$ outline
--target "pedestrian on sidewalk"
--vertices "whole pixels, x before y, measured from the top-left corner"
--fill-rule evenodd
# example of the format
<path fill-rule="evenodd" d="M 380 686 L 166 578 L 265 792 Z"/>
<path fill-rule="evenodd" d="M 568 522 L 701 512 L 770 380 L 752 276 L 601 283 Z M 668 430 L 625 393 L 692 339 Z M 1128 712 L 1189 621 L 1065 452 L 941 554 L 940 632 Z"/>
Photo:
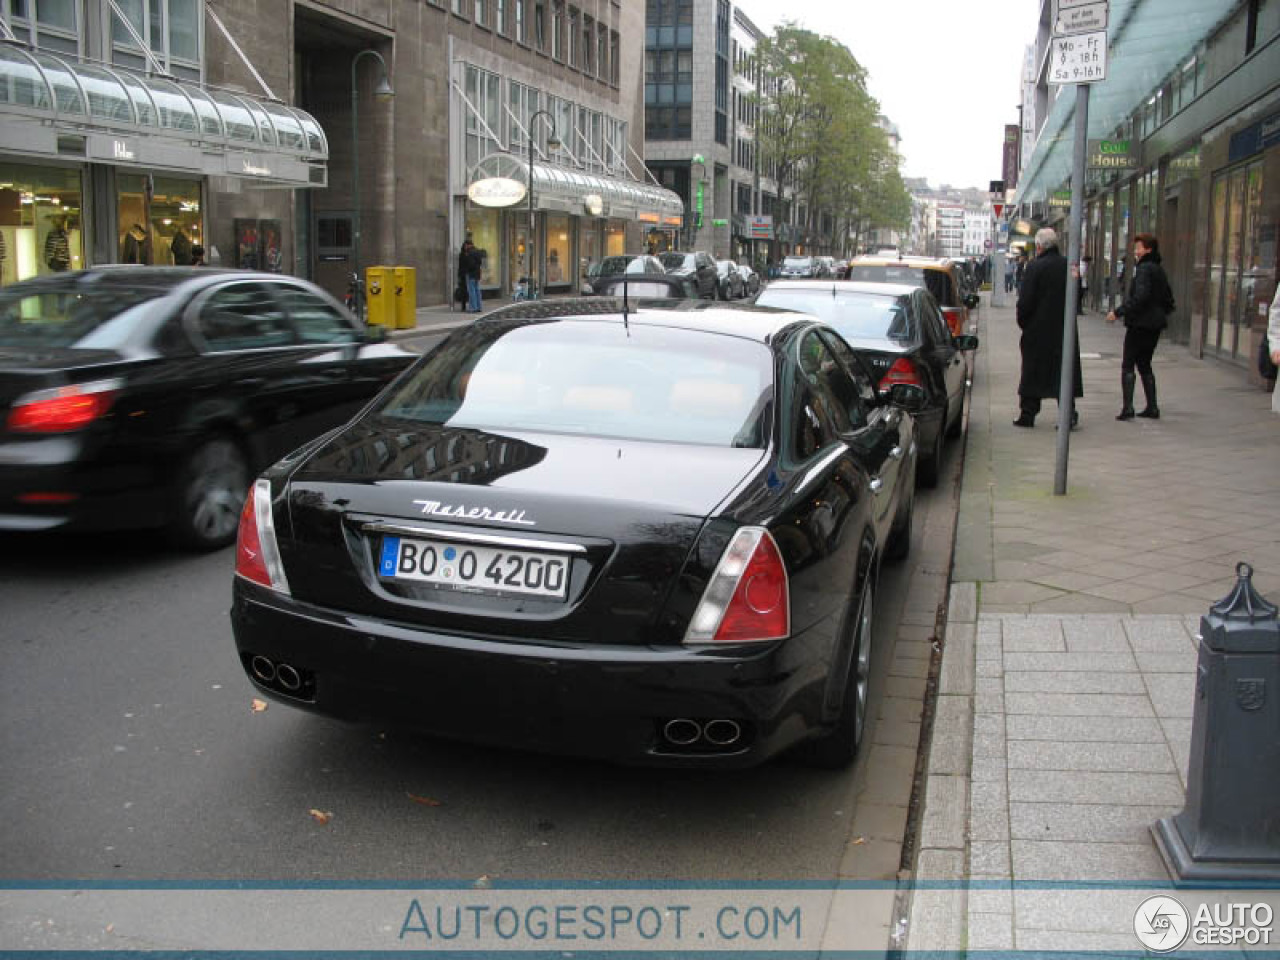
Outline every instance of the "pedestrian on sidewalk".
<path fill-rule="evenodd" d="M 1269 321 L 1267 334 L 1271 360 L 1273 364 L 1280 365 L 1280 285 L 1279 283 L 1269 309 Z M 1280 414 L 1280 383 L 1272 392 L 1272 411 Z"/>
<path fill-rule="evenodd" d="M 465 283 L 467 294 L 467 312 L 482 313 L 482 300 L 480 288 L 480 282 L 482 263 L 480 254 L 469 236 L 462 245 L 459 256 L 458 269 L 459 276 Z"/>
<path fill-rule="evenodd" d="M 1013 422 L 1015 426 L 1030 428 L 1041 408 L 1041 399 L 1059 397 L 1068 274 L 1068 263 L 1059 250 L 1057 233 L 1050 228 L 1043 228 L 1035 234 L 1036 257 L 1024 268 L 1016 309 L 1017 322 L 1022 331 L 1020 346 L 1022 361 L 1019 389 L 1020 416 Z M 1079 340 L 1077 335 L 1075 362 L 1073 372 L 1073 395 L 1077 398 L 1084 396 L 1079 355 Z M 1077 426 L 1079 418 L 1073 402 L 1070 417 L 1071 428 Z"/>
<path fill-rule="evenodd" d="M 1112 323 L 1122 317 L 1126 328 L 1122 364 L 1122 409 L 1115 419 L 1125 421 L 1135 418 L 1159 419 L 1160 413 L 1157 402 L 1156 385 L 1151 362 L 1161 331 L 1168 325 L 1167 317 L 1175 308 L 1174 298 L 1166 275 L 1161 264 L 1157 238 L 1153 234 L 1141 233 L 1135 236 L 1133 246 L 1136 265 L 1128 290 L 1121 305 L 1107 315 L 1107 322 Z M 1135 381 L 1135 365 L 1141 378 L 1146 398 L 1146 408 L 1135 414 L 1133 404 Z"/>

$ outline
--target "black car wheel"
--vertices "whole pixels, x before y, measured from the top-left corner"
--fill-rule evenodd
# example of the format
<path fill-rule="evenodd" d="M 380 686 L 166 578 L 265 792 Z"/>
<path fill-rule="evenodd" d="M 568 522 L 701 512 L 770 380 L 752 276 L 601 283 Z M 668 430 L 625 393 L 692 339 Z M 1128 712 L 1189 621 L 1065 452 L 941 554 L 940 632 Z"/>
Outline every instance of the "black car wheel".
<path fill-rule="evenodd" d="M 938 423 L 934 432 L 933 444 L 927 456 L 923 457 L 919 465 L 917 474 L 918 482 L 926 488 L 935 488 L 938 482 L 943 454 L 944 436 L 946 426 L 947 410 L 944 410 L 942 419 Z"/>
<path fill-rule="evenodd" d="M 873 643 L 874 593 L 872 576 L 868 576 L 861 598 L 856 625 L 857 633 L 840 713 L 834 730 L 820 739 L 805 745 L 801 753 L 802 760 L 814 766 L 833 769 L 846 766 L 855 758 L 864 737 L 867 724 L 871 665 Z"/>
<path fill-rule="evenodd" d="M 171 522 L 171 533 L 180 544 L 198 550 L 213 550 L 229 544 L 236 536 L 240 515 L 250 483 L 249 469 L 241 448 L 228 437 L 217 437 L 206 441 L 189 455 L 180 473 L 176 493 L 177 500 Z"/>

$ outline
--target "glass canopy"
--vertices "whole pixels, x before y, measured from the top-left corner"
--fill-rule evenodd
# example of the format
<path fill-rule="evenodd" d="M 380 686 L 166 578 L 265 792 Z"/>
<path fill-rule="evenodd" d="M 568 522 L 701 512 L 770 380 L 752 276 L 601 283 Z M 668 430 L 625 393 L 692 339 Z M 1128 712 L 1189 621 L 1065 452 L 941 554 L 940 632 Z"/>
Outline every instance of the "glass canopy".
<path fill-rule="evenodd" d="M 178 138 L 182 144 L 208 152 L 247 151 L 278 163 L 243 165 L 243 169 L 288 169 L 278 179 L 323 182 L 323 176 L 298 177 L 299 164 L 310 164 L 313 170 L 328 158 L 327 140 L 315 119 L 302 111 L 284 104 L 158 77 L 138 75 L 118 67 L 80 62 L 72 58 L 0 43 L 0 106 L 8 114 L 52 123 L 57 131 L 82 133 L 97 128 L 114 137 L 158 135 Z"/>
<path fill-rule="evenodd" d="M 546 201 L 553 201 L 556 208 L 571 208 L 573 212 L 589 213 L 586 209 L 587 197 L 599 196 L 603 210 L 598 216 L 634 219 L 660 219 L 664 222 L 683 217 L 684 205 L 678 194 L 660 186 L 622 178 L 590 174 L 558 166 L 535 162 L 533 182 L 535 207 L 543 208 Z M 528 163 L 512 154 L 498 152 L 489 155 L 477 163 L 470 178 L 472 182 L 491 177 L 506 177 L 528 184 Z"/>
<path fill-rule="evenodd" d="M 1130 114 L 1182 64 L 1237 5 L 1236 0 L 1110 0 L 1107 79 L 1091 85 L 1088 114 L 1088 137 L 1096 139 L 1110 136 Z M 1050 107 L 1034 151 L 1020 178 L 1016 202 L 1042 200 L 1070 180 L 1075 109 L 1073 86 L 1050 87 L 1059 94 Z"/>

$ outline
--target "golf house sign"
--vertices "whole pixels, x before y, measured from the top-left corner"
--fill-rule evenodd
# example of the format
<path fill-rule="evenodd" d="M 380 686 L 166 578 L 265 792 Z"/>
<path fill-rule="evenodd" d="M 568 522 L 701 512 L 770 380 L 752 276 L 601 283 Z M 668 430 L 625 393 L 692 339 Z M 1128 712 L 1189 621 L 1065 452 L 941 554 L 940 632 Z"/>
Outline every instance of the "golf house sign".
<path fill-rule="evenodd" d="M 499 208 L 511 206 L 518 203 L 526 197 L 527 189 L 524 183 L 507 177 L 489 177 L 472 182 L 467 189 L 468 198 L 478 206 Z"/>

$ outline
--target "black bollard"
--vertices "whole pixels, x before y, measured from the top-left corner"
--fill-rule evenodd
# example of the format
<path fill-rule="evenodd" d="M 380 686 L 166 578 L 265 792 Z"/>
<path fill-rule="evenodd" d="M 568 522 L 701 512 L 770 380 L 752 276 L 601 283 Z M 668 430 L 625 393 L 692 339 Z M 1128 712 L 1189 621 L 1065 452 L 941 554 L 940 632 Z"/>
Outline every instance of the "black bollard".
<path fill-rule="evenodd" d="M 1190 884 L 1218 881 L 1280 882 L 1280 625 L 1277 608 L 1259 595 L 1251 585 L 1252 568 L 1243 562 L 1237 566 L 1238 580 L 1230 596 L 1214 604 L 1202 619 L 1185 808 L 1176 816 L 1159 820 L 1152 828 L 1155 841 L 1175 882 Z"/>

